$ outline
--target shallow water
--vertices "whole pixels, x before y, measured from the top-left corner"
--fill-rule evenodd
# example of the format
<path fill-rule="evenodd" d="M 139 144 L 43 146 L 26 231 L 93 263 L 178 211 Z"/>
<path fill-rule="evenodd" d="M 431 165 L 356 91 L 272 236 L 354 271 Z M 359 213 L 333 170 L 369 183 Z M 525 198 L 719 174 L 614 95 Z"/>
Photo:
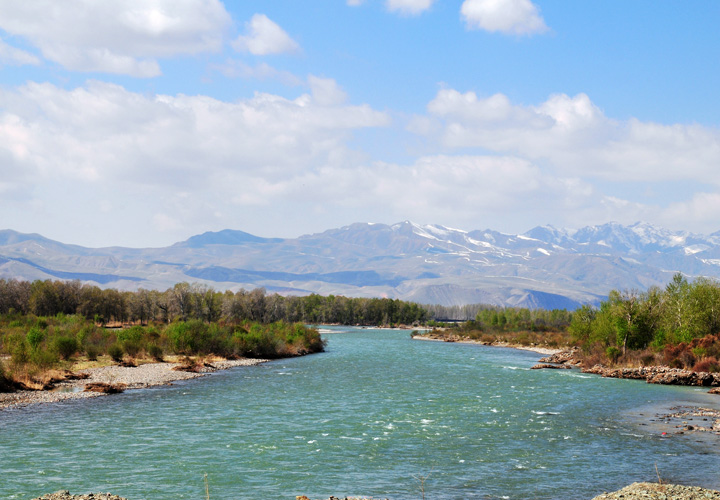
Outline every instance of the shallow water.
<path fill-rule="evenodd" d="M 436 500 L 479 498 L 540 499 L 584 499 L 638 480 L 656 480 L 655 464 L 664 480 L 720 488 L 715 448 L 692 435 L 663 438 L 656 427 L 645 425 L 645 416 L 678 402 L 709 402 L 702 391 L 585 375 L 573 370 L 528 370 L 540 356 L 529 352 L 473 345 L 412 341 L 409 332 L 331 327 L 327 353 L 230 370 L 171 386 L 132 391 L 120 395 L 0 412 L 0 498 L 27 499 L 64 488 L 72 492 L 109 491 L 135 500 L 204 499 L 203 474 L 207 473 L 211 498 L 250 499 L 363 495 L 405 500 L 421 498 L 421 478 L 425 476 L 425 498 Z"/>

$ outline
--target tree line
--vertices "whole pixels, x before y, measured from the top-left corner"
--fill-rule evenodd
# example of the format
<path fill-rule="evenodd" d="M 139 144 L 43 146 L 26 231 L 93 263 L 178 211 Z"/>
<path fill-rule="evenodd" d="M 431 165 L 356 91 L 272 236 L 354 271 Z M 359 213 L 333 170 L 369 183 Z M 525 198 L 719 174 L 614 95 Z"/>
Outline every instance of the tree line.
<path fill-rule="evenodd" d="M 272 323 L 278 321 L 312 323 L 335 323 L 349 325 L 410 325 L 424 323 L 428 317 L 427 309 L 415 303 L 385 298 L 350 298 L 342 296 L 324 296 L 316 295 L 284 297 L 278 294 L 269 294 L 263 289 L 220 292 L 201 284 L 179 283 L 164 291 L 141 289 L 133 292 L 104 289 L 77 281 L 39 280 L 32 282 L 0 279 L 0 314 L 16 313 L 24 315 L 53 316 L 58 314 L 79 315 L 103 325 L 111 323 L 170 323 L 176 320 L 186 321 L 195 319 L 210 323 L 223 319 L 234 321 L 254 321 L 262 323 Z"/>
<path fill-rule="evenodd" d="M 613 290 L 599 308 L 583 306 L 574 313 L 569 330 L 573 338 L 587 354 L 593 353 L 603 355 L 607 360 L 613 362 L 639 355 L 641 363 L 648 364 L 652 361 L 661 361 L 672 366 L 682 368 L 693 368 L 697 371 L 720 371 L 720 335 L 720 282 L 707 278 L 698 278 L 690 283 L 682 274 L 676 274 L 671 282 L 664 288 L 652 287 L 646 291 L 630 290 Z M 705 369 L 698 369 L 697 364 L 702 364 Z"/>

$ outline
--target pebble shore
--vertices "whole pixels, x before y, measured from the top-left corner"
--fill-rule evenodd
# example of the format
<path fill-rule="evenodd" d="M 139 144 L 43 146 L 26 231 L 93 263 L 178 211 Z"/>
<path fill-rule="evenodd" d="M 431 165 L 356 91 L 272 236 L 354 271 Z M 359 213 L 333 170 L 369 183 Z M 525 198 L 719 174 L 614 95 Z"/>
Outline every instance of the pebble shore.
<path fill-rule="evenodd" d="M 175 381 L 200 377 L 212 372 L 239 366 L 251 366 L 263 363 L 268 360 L 244 358 L 212 362 L 212 366 L 206 367 L 199 373 L 172 370 L 178 363 L 152 363 L 144 364 L 134 367 L 112 366 L 82 370 L 78 373 L 87 373 L 89 378 L 81 380 L 71 380 L 59 383 L 53 390 L 41 391 L 18 391 L 14 393 L 0 393 L 0 410 L 23 407 L 38 404 L 55 403 L 71 399 L 80 399 L 104 396 L 105 394 L 94 392 L 83 392 L 86 384 L 95 383 L 103 383 L 124 386 L 125 390 L 152 387 L 150 386 L 168 385 Z"/>
<path fill-rule="evenodd" d="M 720 500 L 720 492 L 718 491 L 695 487 L 654 483 L 634 483 L 616 492 L 606 493 L 595 497 L 591 500 Z M 80 495 L 72 495 L 67 491 L 60 491 L 55 493 L 36 498 L 31 500 L 129 500 L 124 498 L 107 493 Z M 365 500 L 364 498 L 354 497 L 330 497 L 330 500 Z M 311 500 L 305 496 L 297 496 L 295 500 Z"/>
<path fill-rule="evenodd" d="M 594 498 L 591 500 L 720 500 L 720 492 L 703 488 L 677 485 L 652 483 L 634 483 L 614 493 L 605 493 Z"/>
<path fill-rule="evenodd" d="M 495 347 L 510 348 L 534 352 L 548 356 L 551 355 L 555 355 L 564 352 L 566 349 L 545 347 L 532 345 L 526 345 L 514 344 L 503 342 L 494 342 L 490 343 L 477 340 L 468 339 L 463 337 L 455 336 L 440 336 L 429 333 L 425 334 L 412 336 L 412 338 L 416 340 L 443 342 L 466 344 L 474 344 Z"/>

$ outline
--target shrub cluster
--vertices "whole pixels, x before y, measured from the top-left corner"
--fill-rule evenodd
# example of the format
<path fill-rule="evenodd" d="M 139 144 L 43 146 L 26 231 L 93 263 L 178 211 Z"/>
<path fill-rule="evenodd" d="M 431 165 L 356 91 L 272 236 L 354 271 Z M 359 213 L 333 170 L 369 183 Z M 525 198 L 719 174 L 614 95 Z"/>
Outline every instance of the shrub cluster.
<path fill-rule="evenodd" d="M 592 361 L 609 364 L 644 365 L 661 363 L 673 367 L 699 371 L 719 371 L 720 347 L 720 283 L 703 277 L 690 283 L 678 273 L 664 289 L 652 288 L 646 292 L 632 291 L 612 291 L 606 301 L 602 302 L 599 308 L 585 306 L 574 312 L 569 330 L 574 340 L 583 350 L 588 365 Z"/>
<path fill-rule="evenodd" d="M 141 356 L 162 360 L 165 354 L 190 355 L 216 355 L 229 358 L 241 357 L 279 358 L 323 351 L 324 344 L 317 330 L 300 324 L 281 322 L 266 324 L 247 321 L 236 323 L 205 322 L 200 320 L 176 321 L 169 324 L 136 325 L 128 328 L 104 328 L 78 315 L 61 314 L 52 317 L 12 314 L 0 317 L 0 355 L 10 356 L 9 362 L 0 366 L 0 391 L 12 389 L 11 380 L 32 380 L 48 370 L 62 366 L 64 361 L 84 355 L 91 361 L 105 354 L 116 363 Z"/>
<path fill-rule="evenodd" d="M 476 319 L 460 323 L 441 323 L 430 321 L 429 326 L 437 327 L 433 330 L 433 335 L 450 338 L 456 337 L 483 342 L 488 344 L 497 343 L 504 343 L 523 346 L 540 346 L 554 348 L 566 346 L 572 341 L 567 330 L 573 313 L 563 310 L 532 310 L 525 308 L 502 308 L 486 306 L 479 308 Z"/>

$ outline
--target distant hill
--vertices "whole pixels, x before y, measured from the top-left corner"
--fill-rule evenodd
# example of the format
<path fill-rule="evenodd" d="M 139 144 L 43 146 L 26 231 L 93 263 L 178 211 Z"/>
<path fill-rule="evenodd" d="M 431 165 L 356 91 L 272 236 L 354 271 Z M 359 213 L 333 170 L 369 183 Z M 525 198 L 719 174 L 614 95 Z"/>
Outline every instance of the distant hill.
<path fill-rule="evenodd" d="M 485 303 L 512 306 L 572 309 L 584 303 L 598 303 L 612 290 L 666 285 L 677 271 L 694 276 L 720 277 L 720 232 L 706 236 L 685 232 L 671 231 L 644 223 L 625 226 L 615 223 L 587 227 L 574 231 L 544 225 L 515 236 L 492 230 L 463 231 L 436 225 L 420 225 L 407 221 L 392 225 L 360 223 L 292 239 L 263 238 L 241 231 L 206 232 L 165 248 L 134 249 L 118 247 L 94 249 L 60 243 L 35 234 L 24 234 L 9 230 L 0 231 L 0 278 L 78 280 L 100 286 L 131 290 L 140 288 L 164 290 L 181 281 L 204 283 L 218 290 L 262 287 L 281 294 L 329 294 L 366 297 L 379 296 L 446 305 Z"/>

